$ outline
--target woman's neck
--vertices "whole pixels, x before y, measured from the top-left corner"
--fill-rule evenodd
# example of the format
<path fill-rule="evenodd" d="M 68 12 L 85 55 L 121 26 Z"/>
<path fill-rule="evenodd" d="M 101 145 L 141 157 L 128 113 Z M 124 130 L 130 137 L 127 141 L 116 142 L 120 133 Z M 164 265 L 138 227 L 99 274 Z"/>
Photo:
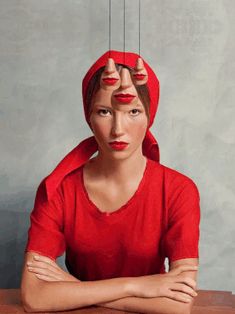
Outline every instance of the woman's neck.
<path fill-rule="evenodd" d="M 122 184 L 128 181 L 128 179 L 138 177 L 142 175 L 144 171 L 146 166 L 147 158 L 140 152 L 137 151 L 126 159 L 109 158 L 107 155 L 105 156 L 100 153 L 99 152 L 97 156 L 90 160 L 89 164 L 90 171 L 94 174 L 99 177 L 103 177 L 108 180 Z"/>

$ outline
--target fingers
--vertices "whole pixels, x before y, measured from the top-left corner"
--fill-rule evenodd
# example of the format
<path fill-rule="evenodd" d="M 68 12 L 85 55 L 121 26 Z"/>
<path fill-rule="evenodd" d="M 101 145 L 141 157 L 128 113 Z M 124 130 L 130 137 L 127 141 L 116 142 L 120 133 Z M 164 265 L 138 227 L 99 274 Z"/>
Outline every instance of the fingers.
<path fill-rule="evenodd" d="M 194 271 L 198 270 L 198 266 L 188 265 L 181 265 L 176 267 L 169 272 L 168 271 L 168 276 L 169 274 L 171 279 L 172 277 L 172 282 L 185 284 L 183 285 L 188 286 L 193 289 L 196 290 L 196 281 L 192 278 L 188 276 L 185 275 L 187 274 L 183 274 L 183 272 L 188 271 Z"/>
<path fill-rule="evenodd" d="M 192 297 L 196 297 L 197 295 L 196 291 L 192 288 L 184 284 L 179 283 L 175 283 L 174 285 L 173 283 L 171 290 L 176 291 L 183 292 L 183 293 Z"/>
<path fill-rule="evenodd" d="M 54 265 L 49 264 L 45 262 L 38 262 L 35 261 L 31 262 L 27 262 L 27 266 L 30 267 L 35 267 L 45 269 L 51 270 L 52 272 L 59 273 L 57 272 L 61 271 L 61 269 L 56 267 L 54 267 Z"/>
<path fill-rule="evenodd" d="M 60 268 L 57 264 L 56 262 L 49 258 L 45 256 L 40 256 L 42 255 L 38 256 L 39 255 L 35 256 L 34 257 L 34 261 L 40 261 L 46 263 L 55 267 L 56 268 Z"/>
<path fill-rule="evenodd" d="M 47 268 L 42 268 L 37 266 L 33 267 L 32 266 L 28 267 L 28 269 L 31 273 L 32 272 L 36 274 L 34 275 L 42 275 L 51 277 L 55 279 L 60 280 L 60 275 Z"/>
<path fill-rule="evenodd" d="M 41 257 L 32 260 L 32 262 L 28 261 L 26 265 L 27 265 L 27 267 L 28 271 L 32 272 L 37 277 L 45 281 L 80 281 L 75 277 L 74 277 L 66 272 L 61 268 L 52 260 L 49 258 L 43 256 L 39 256 Z"/>
<path fill-rule="evenodd" d="M 176 275 L 180 274 L 185 271 L 196 271 L 198 270 L 198 266 L 190 265 L 181 265 L 179 266 L 178 266 L 169 271 L 169 273 L 167 274 L 172 275 Z"/>
<path fill-rule="evenodd" d="M 169 290 L 168 297 L 174 300 L 182 302 L 187 303 L 191 302 L 193 300 L 193 296 L 192 298 L 191 296 L 187 294 L 182 292 L 174 291 Z"/>
<path fill-rule="evenodd" d="M 59 281 L 59 280 L 53 277 L 48 276 L 39 274 L 35 274 L 35 276 L 42 280 L 51 282 L 55 281 Z"/>
<path fill-rule="evenodd" d="M 176 282 L 178 283 L 182 283 L 190 287 L 195 290 L 196 290 L 196 281 L 190 277 L 183 276 L 179 276 L 177 277 L 176 278 Z"/>
<path fill-rule="evenodd" d="M 55 280 L 60 280 L 61 275 L 61 271 L 62 271 L 58 265 L 53 261 L 49 258 L 42 256 L 37 256 L 36 259 L 34 255 L 34 260 L 31 262 L 27 262 L 27 266 L 29 271 L 35 273 L 36 277 L 38 274 L 38 278 L 43 279 L 39 277 L 42 276 L 43 276 L 44 280 L 51 281 Z M 47 278 L 44 277 L 47 276 Z"/>
<path fill-rule="evenodd" d="M 34 260 L 33 258 L 32 262 L 27 262 L 27 266 L 30 267 L 34 267 L 45 268 L 49 269 L 54 272 L 57 273 L 60 271 L 61 271 L 61 269 L 54 261 L 47 257 L 41 256 L 34 256 Z"/>

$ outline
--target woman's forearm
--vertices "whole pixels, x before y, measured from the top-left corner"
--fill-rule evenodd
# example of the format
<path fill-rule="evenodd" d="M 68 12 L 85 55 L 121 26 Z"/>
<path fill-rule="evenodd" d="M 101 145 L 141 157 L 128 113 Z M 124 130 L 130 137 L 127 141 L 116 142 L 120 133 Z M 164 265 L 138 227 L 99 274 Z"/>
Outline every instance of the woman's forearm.
<path fill-rule="evenodd" d="M 166 314 L 190 314 L 191 310 L 192 304 L 188 303 L 185 303 L 173 300 L 166 297 L 147 298 L 129 297 L 124 298 L 113 301 L 101 304 L 97 304 L 97 306 L 101 306 L 105 307 L 119 310 L 135 312 L 140 313 L 146 313 L 151 314 L 149 313 Z"/>
<path fill-rule="evenodd" d="M 94 281 L 74 282 L 58 282 L 46 282 L 42 284 L 40 289 L 34 289 L 34 291 L 28 291 L 28 295 L 25 299 L 29 300 L 25 306 L 26 312 L 56 311 L 74 309 L 97 304 L 97 303 L 106 302 L 130 296 L 128 289 L 128 277 L 121 278 L 118 278 Z"/>
<path fill-rule="evenodd" d="M 56 311 L 74 309 L 92 305 L 101 306 L 130 311 L 148 313 L 162 313 L 169 314 L 177 313 L 186 314 L 190 313 L 191 304 L 181 302 L 181 300 L 188 302 L 192 302 L 192 296 L 196 295 L 194 290 L 196 284 L 191 278 L 183 277 L 179 279 L 179 275 L 184 272 L 188 274 L 190 269 L 192 271 L 193 266 L 186 265 L 182 265 L 172 270 L 166 275 L 159 274 L 136 277 L 124 277 L 93 281 L 56 281 L 50 282 L 42 280 L 28 280 L 26 285 L 26 280 L 22 280 L 22 297 L 24 308 L 29 312 Z M 171 291 L 172 283 L 180 281 L 182 285 L 178 288 L 183 291 Z"/>

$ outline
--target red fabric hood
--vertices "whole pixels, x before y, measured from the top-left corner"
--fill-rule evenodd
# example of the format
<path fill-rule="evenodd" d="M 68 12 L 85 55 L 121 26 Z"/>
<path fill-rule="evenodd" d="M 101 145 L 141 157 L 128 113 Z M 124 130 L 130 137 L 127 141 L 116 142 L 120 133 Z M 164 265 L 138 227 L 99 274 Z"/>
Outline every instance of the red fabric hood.
<path fill-rule="evenodd" d="M 87 138 L 78 144 L 73 150 L 68 153 L 56 167 L 40 184 L 45 184 L 47 199 L 50 199 L 58 186 L 65 176 L 88 161 L 93 154 L 98 150 L 98 146 L 94 136 Z M 146 69 L 148 73 L 148 78 L 147 85 L 149 90 L 150 100 L 150 119 L 148 128 L 142 147 L 144 155 L 149 158 L 158 162 L 160 159 L 159 147 L 157 141 L 152 134 L 149 129 L 153 123 L 157 111 L 159 98 L 159 81 L 155 74 L 148 64 L 143 60 Z M 85 102 L 86 91 L 90 80 L 97 70 L 105 65 L 108 58 L 113 58 L 115 63 L 123 64 L 134 68 L 137 59 L 140 55 L 133 53 L 110 50 L 103 54 L 90 68 L 83 79 L 82 86 L 83 105 L 86 121 L 88 122 L 87 110 L 87 105 Z"/>

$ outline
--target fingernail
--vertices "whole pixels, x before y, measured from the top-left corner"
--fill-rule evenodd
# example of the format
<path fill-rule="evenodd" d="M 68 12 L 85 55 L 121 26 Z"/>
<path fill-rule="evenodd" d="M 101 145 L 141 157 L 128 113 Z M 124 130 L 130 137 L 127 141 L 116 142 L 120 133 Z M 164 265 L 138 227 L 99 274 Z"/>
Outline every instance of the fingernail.
<path fill-rule="evenodd" d="M 40 259 L 39 256 L 34 256 L 34 259 L 39 260 Z"/>
<path fill-rule="evenodd" d="M 27 262 L 27 265 L 32 265 L 34 263 L 30 262 Z"/>

